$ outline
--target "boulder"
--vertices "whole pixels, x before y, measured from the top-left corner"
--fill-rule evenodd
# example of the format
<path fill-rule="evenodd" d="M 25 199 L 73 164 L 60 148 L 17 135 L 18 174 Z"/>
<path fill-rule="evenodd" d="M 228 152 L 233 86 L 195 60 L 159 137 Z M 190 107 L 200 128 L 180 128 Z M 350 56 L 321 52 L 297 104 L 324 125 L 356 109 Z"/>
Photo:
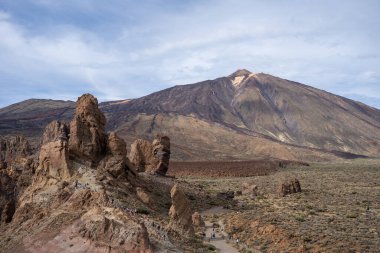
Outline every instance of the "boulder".
<path fill-rule="evenodd" d="M 180 235 L 189 238 L 194 238 L 194 229 L 192 219 L 192 213 L 186 195 L 180 190 L 178 185 L 176 183 L 171 190 L 172 207 L 170 207 L 169 214 L 170 218 L 169 229 L 176 232 Z"/>
<path fill-rule="evenodd" d="M 111 132 L 108 137 L 107 146 L 107 155 L 103 158 L 99 164 L 98 168 L 106 171 L 116 178 L 120 176 L 125 175 L 128 170 L 134 173 L 134 169 L 131 165 L 127 157 L 127 152 L 126 145 L 125 141 L 121 138 L 115 133 Z"/>
<path fill-rule="evenodd" d="M 301 192 L 301 188 L 299 180 L 295 178 L 292 178 L 294 179 L 284 181 L 280 186 L 278 192 L 279 196 L 283 197 L 289 194 L 298 193 L 296 192 Z"/>
<path fill-rule="evenodd" d="M 69 158 L 68 147 L 68 128 L 65 124 L 58 121 L 54 121 L 46 126 L 42 139 L 42 145 L 40 150 L 39 159 L 39 166 L 37 170 L 37 175 L 47 175 L 58 180 L 66 179 L 70 177 L 71 175 L 68 162 Z"/>
<path fill-rule="evenodd" d="M 254 198 L 258 196 L 259 194 L 257 185 L 250 183 L 243 183 L 242 186 L 242 194 L 247 195 L 248 195 L 252 198 Z"/>
<path fill-rule="evenodd" d="M 69 153 L 72 158 L 79 160 L 87 160 L 92 167 L 105 155 L 107 146 L 107 136 L 105 130 L 106 119 L 104 115 L 98 107 L 98 102 L 96 98 L 90 94 L 85 94 L 78 98 L 76 105 L 76 109 L 74 117 L 70 124 Z"/>
<path fill-rule="evenodd" d="M 194 226 L 202 227 L 205 226 L 205 222 L 203 221 L 202 217 L 199 212 L 194 212 L 192 216 L 192 221 Z"/>

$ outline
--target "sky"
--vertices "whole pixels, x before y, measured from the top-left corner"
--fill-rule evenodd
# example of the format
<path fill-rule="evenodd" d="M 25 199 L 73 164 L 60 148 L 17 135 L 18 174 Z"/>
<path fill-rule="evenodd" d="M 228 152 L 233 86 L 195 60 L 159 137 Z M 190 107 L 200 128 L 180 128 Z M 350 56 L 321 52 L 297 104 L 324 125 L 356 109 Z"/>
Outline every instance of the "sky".
<path fill-rule="evenodd" d="M 258 1 L 252 0 L 148 0 L 144 1 L 126 0 L 0 0 L 0 108 L 30 98 L 40 98 L 74 100 L 83 93 L 92 93 L 101 101 L 137 98 L 175 85 L 186 84 L 229 75 L 238 69 L 245 68 L 255 73 L 262 72 L 306 84 L 380 108 L 380 0 L 374 0 L 275 0 Z"/>

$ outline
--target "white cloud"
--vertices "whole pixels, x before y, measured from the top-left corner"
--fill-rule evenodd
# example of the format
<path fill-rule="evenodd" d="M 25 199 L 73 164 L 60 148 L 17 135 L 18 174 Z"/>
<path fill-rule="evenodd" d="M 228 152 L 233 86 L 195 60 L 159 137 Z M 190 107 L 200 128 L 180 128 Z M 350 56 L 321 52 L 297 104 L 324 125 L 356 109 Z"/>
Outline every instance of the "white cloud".
<path fill-rule="evenodd" d="M 379 49 L 380 36 L 375 33 L 379 28 L 380 20 L 378 15 L 379 5 L 376 1 L 348 1 L 344 6 L 338 1 L 326 1 L 324 5 L 317 1 L 266 1 L 206 1 L 187 3 L 179 2 L 170 7 L 157 1 L 148 2 L 141 6 L 133 2 L 121 1 L 102 3 L 87 0 L 80 3 L 76 1 L 61 2 L 46 0 L 33 1 L 33 8 L 43 8 L 45 15 L 51 15 L 51 22 L 31 24 L 22 21 L 20 16 L 11 12 L 0 11 L 0 87 L 10 86 L 7 95 L 0 98 L 0 106 L 33 96 L 52 97 L 77 97 L 79 92 L 93 92 L 102 100 L 136 97 L 176 84 L 189 83 L 226 75 L 238 68 L 248 68 L 255 72 L 263 72 L 305 83 L 344 95 L 348 92 L 363 95 L 380 94 L 380 70 L 373 67 L 380 65 Z M 22 98 L 16 94 L 23 89 L 28 91 Z M 341 11 L 336 11 L 337 5 Z"/>

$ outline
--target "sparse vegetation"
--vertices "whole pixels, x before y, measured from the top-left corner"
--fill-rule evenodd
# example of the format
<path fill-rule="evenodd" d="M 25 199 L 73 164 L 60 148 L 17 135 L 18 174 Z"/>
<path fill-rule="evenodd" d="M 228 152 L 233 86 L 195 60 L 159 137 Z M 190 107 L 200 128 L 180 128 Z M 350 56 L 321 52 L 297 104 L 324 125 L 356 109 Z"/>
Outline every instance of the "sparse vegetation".
<path fill-rule="evenodd" d="M 378 219 L 380 203 L 376 200 L 380 199 L 380 160 L 362 160 L 338 163 L 320 163 L 305 167 L 289 166 L 273 174 L 265 176 L 232 178 L 197 178 L 187 178 L 184 182 L 187 186 L 188 191 L 194 191 L 194 185 L 203 185 L 202 191 L 209 196 L 214 196 L 219 192 L 230 190 L 239 191 L 244 182 L 255 182 L 262 194 L 254 199 L 241 195 L 235 195 L 233 200 L 224 202 L 212 197 L 207 204 L 219 205 L 223 203 L 232 207 L 232 212 L 215 215 L 212 221 L 222 220 L 226 223 L 225 230 L 235 238 L 239 237 L 241 241 L 246 243 L 248 248 L 255 248 L 265 252 L 286 250 L 290 252 L 303 245 L 305 250 L 310 251 L 339 252 L 344 251 L 348 248 L 353 248 L 366 252 L 376 252 L 380 245 L 377 239 L 380 231 L 373 229 L 380 226 Z M 297 175 L 302 187 L 302 192 L 284 197 L 280 197 L 276 194 L 277 188 L 283 178 Z M 198 210 L 202 207 L 201 200 L 205 209 L 209 208 L 204 202 L 198 193 L 197 198 L 192 205 Z M 280 239 L 281 243 L 275 243 Z"/>

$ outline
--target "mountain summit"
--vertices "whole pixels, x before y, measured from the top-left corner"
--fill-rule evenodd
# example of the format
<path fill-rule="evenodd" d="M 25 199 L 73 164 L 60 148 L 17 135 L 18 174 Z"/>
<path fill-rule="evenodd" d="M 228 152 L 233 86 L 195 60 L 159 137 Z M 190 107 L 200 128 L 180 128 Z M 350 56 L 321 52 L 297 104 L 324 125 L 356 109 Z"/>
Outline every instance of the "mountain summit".
<path fill-rule="evenodd" d="M 313 161 L 339 159 L 343 157 L 354 157 L 353 154 L 380 157 L 380 110 L 368 106 L 309 86 L 263 73 L 254 74 L 247 70 L 241 69 L 228 76 L 192 84 L 175 86 L 125 103 L 107 102 L 99 105 L 107 118 L 107 130 L 115 131 L 130 143 L 137 138 L 150 138 L 157 133 L 164 133 L 172 139 L 172 157 L 178 160 L 199 160 L 252 159 L 260 157 L 267 157 Z M 30 100 L 0 109 L 0 134 L 21 133 L 33 138 L 40 136 L 47 120 L 70 118 L 73 112 L 73 104 L 69 102 L 38 100 Z"/>

